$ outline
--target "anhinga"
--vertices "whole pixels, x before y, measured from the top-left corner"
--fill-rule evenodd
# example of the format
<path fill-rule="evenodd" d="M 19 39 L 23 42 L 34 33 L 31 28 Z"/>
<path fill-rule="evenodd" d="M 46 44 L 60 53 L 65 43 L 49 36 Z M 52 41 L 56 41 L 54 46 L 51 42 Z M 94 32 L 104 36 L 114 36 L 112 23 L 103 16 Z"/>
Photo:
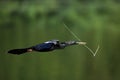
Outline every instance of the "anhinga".
<path fill-rule="evenodd" d="M 8 51 L 8 53 L 15 54 L 19 54 L 17 55 L 22 54 L 28 52 L 36 51 L 41 52 L 45 52 L 52 51 L 58 49 L 63 49 L 68 46 L 82 44 L 83 45 L 87 44 L 85 42 L 71 41 L 61 42 L 58 40 L 52 40 L 45 42 L 31 47 L 18 49 L 13 49 Z"/>

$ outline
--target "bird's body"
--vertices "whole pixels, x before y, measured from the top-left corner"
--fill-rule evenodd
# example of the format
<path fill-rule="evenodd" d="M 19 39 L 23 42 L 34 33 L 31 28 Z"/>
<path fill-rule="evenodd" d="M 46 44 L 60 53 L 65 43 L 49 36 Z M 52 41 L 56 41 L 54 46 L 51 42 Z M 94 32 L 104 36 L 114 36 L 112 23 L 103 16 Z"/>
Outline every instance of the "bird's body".
<path fill-rule="evenodd" d="M 43 44 L 39 44 L 37 45 L 32 47 L 33 50 L 41 52 L 45 52 L 54 50 L 54 44 L 52 43 L 41 43 Z"/>
<path fill-rule="evenodd" d="M 63 49 L 68 46 L 73 45 L 79 44 L 83 44 L 83 43 L 74 41 L 60 42 L 58 41 L 60 40 L 50 40 L 52 41 L 48 41 L 34 46 L 28 48 L 16 49 L 9 50 L 8 53 L 15 54 L 22 54 L 26 52 L 38 51 L 39 52 L 45 52 L 52 51 L 58 49 Z M 84 44 L 85 44 L 86 43 L 84 43 Z"/>

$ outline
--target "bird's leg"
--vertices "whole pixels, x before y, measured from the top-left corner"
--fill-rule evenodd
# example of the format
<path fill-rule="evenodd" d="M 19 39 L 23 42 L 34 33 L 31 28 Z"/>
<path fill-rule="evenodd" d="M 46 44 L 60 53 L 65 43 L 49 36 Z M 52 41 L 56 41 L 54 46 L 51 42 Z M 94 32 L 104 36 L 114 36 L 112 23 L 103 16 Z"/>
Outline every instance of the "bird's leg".
<path fill-rule="evenodd" d="M 27 49 L 27 52 L 32 52 L 34 50 L 32 49 Z"/>

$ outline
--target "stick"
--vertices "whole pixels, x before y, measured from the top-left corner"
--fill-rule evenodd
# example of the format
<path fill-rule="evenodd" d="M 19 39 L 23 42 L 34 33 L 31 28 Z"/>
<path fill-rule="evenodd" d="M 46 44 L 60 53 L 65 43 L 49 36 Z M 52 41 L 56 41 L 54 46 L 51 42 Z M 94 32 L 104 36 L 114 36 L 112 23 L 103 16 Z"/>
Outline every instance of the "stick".
<path fill-rule="evenodd" d="M 96 55 L 100 47 L 99 48 L 99 44 L 96 50 L 95 51 L 95 52 L 90 48 L 86 45 L 86 42 L 80 42 L 82 41 L 81 40 L 74 32 L 70 30 L 68 26 L 64 23 L 63 23 L 65 28 L 78 40 L 80 41 L 78 44 L 80 44 L 84 45 L 84 47 L 88 49 L 92 54 L 93 56 L 97 56 Z"/>

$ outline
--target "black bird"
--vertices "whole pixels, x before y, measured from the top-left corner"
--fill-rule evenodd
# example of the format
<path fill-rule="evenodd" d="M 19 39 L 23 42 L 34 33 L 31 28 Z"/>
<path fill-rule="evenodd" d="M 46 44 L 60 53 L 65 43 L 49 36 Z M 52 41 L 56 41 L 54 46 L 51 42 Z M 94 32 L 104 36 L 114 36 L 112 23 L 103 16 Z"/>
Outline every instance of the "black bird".
<path fill-rule="evenodd" d="M 73 45 L 81 44 L 84 45 L 87 43 L 83 42 L 71 41 L 61 42 L 58 40 L 51 40 L 46 42 L 45 42 L 31 47 L 19 49 L 13 49 L 8 51 L 8 53 L 13 54 L 18 54 L 16 55 L 22 54 L 28 52 L 36 51 L 41 52 L 45 52 L 52 51 L 58 49 L 63 49 L 68 46 Z"/>

